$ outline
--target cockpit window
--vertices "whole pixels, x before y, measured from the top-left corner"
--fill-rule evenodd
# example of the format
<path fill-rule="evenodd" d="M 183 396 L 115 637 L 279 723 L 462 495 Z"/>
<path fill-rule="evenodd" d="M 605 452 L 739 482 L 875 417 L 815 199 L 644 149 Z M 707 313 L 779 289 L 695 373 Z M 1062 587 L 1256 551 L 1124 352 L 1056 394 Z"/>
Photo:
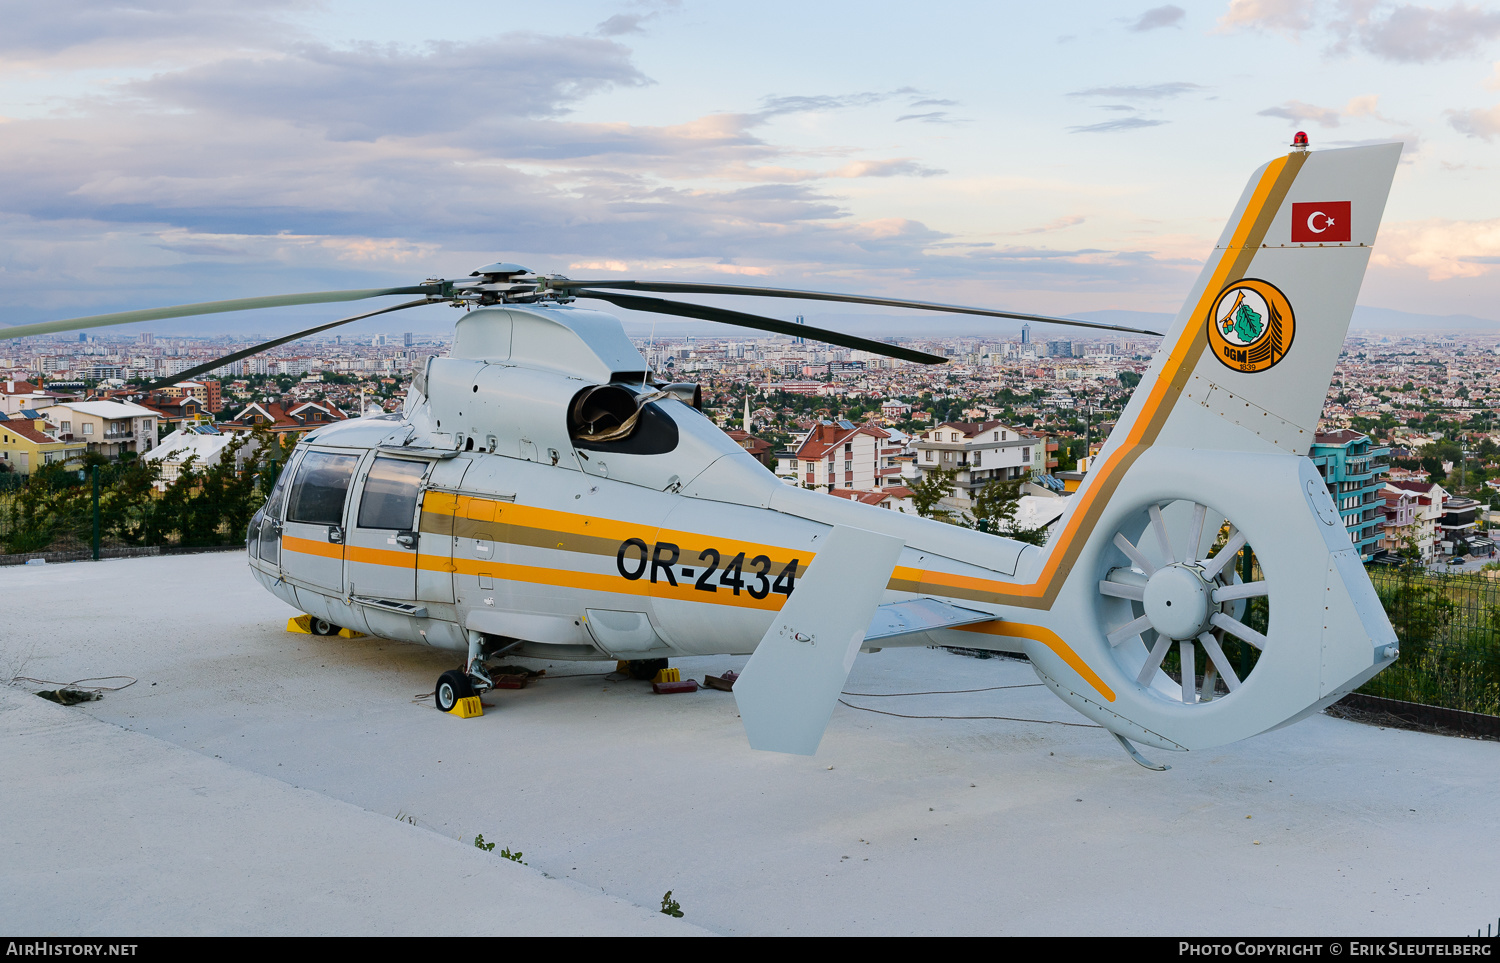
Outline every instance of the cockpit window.
<path fill-rule="evenodd" d="M 295 460 L 295 455 L 289 458 L 278 476 L 264 509 L 267 517 L 277 519 L 281 517 L 283 506 L 285 502 L 287 490 Z"/>

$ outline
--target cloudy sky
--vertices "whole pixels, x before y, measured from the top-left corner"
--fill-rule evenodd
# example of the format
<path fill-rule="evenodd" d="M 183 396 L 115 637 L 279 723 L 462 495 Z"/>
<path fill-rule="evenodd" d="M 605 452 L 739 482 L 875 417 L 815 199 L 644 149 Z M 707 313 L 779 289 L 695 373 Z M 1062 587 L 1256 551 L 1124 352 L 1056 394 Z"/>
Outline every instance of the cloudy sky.
<path fill-rule="evenodd" d="M 1367 0 L 1216 0 L 1200 3 L 789 3 L 395 0 L 216 2 L 209 0 L 0 0 L 0 319 L 13 323 L 158 304 L 457 276 L 496 259 L 573 275 L 739 280 L 1067 313 L 1102 310 L 1175 311 L 1251 171 L 1307 129 L 1316 148 L 1398 140 L 1407 144 L 1361 303 L 1413 312 L 1500 318 L 1500 3 L 1424 5 Z M 243 331 L 273 330 L 279 323 L 232 315 Z M 338 307 L 302 310 L 298 318 L 337 317 Z"/>

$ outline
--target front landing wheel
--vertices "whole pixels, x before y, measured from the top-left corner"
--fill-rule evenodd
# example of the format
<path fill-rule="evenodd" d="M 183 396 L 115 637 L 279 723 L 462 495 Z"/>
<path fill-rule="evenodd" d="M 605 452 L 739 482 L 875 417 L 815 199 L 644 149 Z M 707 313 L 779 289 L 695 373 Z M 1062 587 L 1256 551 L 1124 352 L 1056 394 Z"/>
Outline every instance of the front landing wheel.
<path fill-rule="evenodd" d="M 440 676 L 435 691 L 435 704 L 441 711 L 451 712 L 462 698 L 466 698 L 474 695 L 472 686 L 466 675 L 456 670 L 450 670 Z"/>

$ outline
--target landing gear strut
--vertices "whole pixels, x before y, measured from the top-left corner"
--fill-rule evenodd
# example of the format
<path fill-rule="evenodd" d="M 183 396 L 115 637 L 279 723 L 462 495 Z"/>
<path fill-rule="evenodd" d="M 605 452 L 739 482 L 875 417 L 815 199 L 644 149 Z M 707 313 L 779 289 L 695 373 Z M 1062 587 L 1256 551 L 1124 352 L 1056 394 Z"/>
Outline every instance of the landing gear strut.
<path fill-rule="evenodd" d="M 492 641 L 487 652 L 485 635 L 471 630 L 468 634 L 469 646 L 464 669 L 445 672 L 439 678 L 435 691 L 435 702 L 438 708 L 445 712 L 451 712 L 460 699 L 475 696 L 494 687 L 494 682 L 484 664 L 486 659 L 495 657 L 519 645 L 520 641 L 512 640 L 498 646 Z"/>

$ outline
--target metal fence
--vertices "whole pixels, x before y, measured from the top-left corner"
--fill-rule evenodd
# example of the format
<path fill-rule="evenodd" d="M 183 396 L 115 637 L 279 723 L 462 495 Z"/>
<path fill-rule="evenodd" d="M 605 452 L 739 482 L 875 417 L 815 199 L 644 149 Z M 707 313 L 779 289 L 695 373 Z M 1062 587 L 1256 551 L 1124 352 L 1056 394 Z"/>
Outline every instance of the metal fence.
<path fill-rule="evenodd" d="M 1371 566 L 1369 573 L 1401 644 L 1401 657 L 1358 691 L 1367 695 L 1494 716 L 1500 715 L 1500 571 L 1465 574 L 1438 574 L 1413 566 L 1398 568 Z"/>
<path fill-rule="evenodd" d="M 263 475 L 274 481 L 275 464 L 267 465 L 262 472 L 238 473 L 229 468 L 184 473 L 177 482 L 159 487 L 156 469 L 137 463 L 113 463 L 78 469 L 50 468 L 23 479 L 13 473 L 0 474 L 0 565 L 17 564 L 37 558 L 53 561 L 159 554 L 242 545 L 248 519 L 263 499 Z"/>

